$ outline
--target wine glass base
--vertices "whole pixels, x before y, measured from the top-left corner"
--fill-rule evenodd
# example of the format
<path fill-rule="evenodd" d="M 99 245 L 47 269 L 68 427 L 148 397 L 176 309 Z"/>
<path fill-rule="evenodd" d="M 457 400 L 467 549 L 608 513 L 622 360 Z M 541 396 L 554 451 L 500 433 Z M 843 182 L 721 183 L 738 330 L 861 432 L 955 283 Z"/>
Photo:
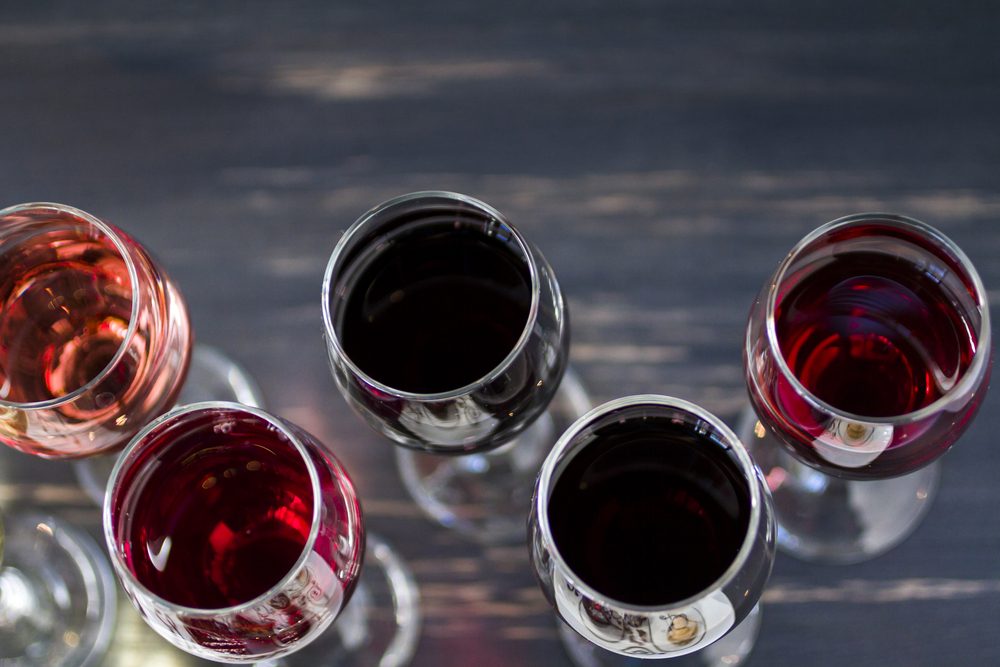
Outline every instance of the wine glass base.
<path fill-rule="evenodd" d="M 783 552 L 805 561 L 849 564 L 867 560 L 887 552 L 905 539 L 923 519 L 937 490 L 940 476 L 940 465 L 936 462 L 908 475 L 883 480 L 863 481 L 845 480 L 826 475 L 798 461 L 760 424 L 751 408 L 747 407 L 741 415 L 737 433 L 763 474 L 771 491 L 777 523 L 777 545 Z"/>
<path fill-rule="evenodd" d="M 400 557 L 379 537 L 369 533 L 364 563 L 357 587 L 348 605 L 334 623 L 306 646 L 296 652 L 274 660 L 257 663 L 258 667 L 312 667 L 319 664 L 328 667 L 402 667 L 411 661 L 419 639 L 421 624 L 418 589 L 414 578 Z"/>
<path fill-rule="evenodd" d="M 0 570 L 0 664 L 13 667 L 97 667 L 109 646 L 115 622 L 117 600 L 114 579 L 102 553 L 87 534 L 45 515 L 24 514 L 6 518 L 3 566 Z"/>
<path fill-rule="evenodd" d="M 731 667 L 745 664 L 757 639 L 761 621 L 760 605 L 758 603 L 742 622 L 717 641 L 698 651 L 678 656 L 648 655 L 626 656 L 608 651 L 588 641 L 562 621 L 558 622 L 560 638 L 573 663 L 578 667 L 641 667 L 659 660 L 668 661 L 669 667 Z"/>
<path fill-rule="evenodd" d="M 263 407 L 264 399 L 262 392 L 250 374 L 240 365 L 214 348 L 197 344 L 193 349 L 189 369 L 176 404 L 181 405 L 205 401 L 233 401 L 255 407 Z M 108 481 L 117 459 L 117 453 L 80 459 L 74 462 L 74 471 L 80 485 L 90 499 L 97 505 L 102 505 Z"/>
<path fill-rule="evenodd" d="M 525 542 L 526 538 L 526 521 L 536 477 L 544 459 L 562 432 L 593 406 L 577 375 L 568 367 L 559 387 L 544 413 L 528 428 L 513 440 L 490 452 L 455 456 L 443 456 L 396 447 L 397 464 L 406 488 L 417 503 L 429 516 L 449 528 L 487 544 Z"/>

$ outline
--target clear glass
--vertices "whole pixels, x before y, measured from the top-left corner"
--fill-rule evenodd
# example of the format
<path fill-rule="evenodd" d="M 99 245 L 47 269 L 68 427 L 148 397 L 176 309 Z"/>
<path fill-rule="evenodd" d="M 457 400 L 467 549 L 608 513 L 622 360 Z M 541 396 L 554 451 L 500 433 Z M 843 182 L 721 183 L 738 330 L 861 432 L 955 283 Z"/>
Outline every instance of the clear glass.
<path fill-rule="evenodd" d="M 170 279 L 139 244 L 115 227 L 80 210 L 60 204 L 31 203 L 0 210 L 0 363 L 0 441 L 9 446 L 43 458 L 77 458 L 120 449 L 145 423 L 171 406 L 183 381 L 189 360 L 191 333 L 184 302 Z"/>
<path fill-rule="evenodd" d="M 497 209 L 468 196 L 447 192 L 418 192 L 392 199 L 367 212 L 344 234 L 329 260 L 323 287 L 323 307 L 328 354 L 334 377 L 349 405 L 374 429 L 405 449 L 397 458 L 409 491 L 425 511 L 446 525 L 486 541 L 523 540 L 523 523 L 534 473 L 557 434 L 590 406 L 579 382 L 564 383 L 569 343 L 569 326 L 564 298 L 550 266 Z M 484 309 L 494 328 L 517 327 L 496 363 L 478 376 L 446 383 L 464 363 L 423 352 L 440 345 L 434 333 L 449 312 L 426 313 L 427 320 L 395 328 L 393 337 L 366 341 L 354 353 L 371 358 L 422 337 L 430 341 L 386 369 L 368 361 L 364 366 L 346 351 L 345 332 L 359 316 L 351 310 L 353 301 L 385 289 L 385 302 L 407 298 L 429 283 L 435 286 L 457 279 L 474 281 L 478 289 L 454 307 L 462 309 Z M 500 281 L 484 266 L 500 255 L 524 277 L 524 323 L 514 322 L 512 316 L 491 311 L 479 302 L 479 294 L 489 294 Z M 432 256 L 417 246 L 429 237 L 446 244 L 474 243 L 492 248 L 485 259 L 457 245 Z M 431 391 L 393 387 L 385 376 L 413 363 L 421 368 L 412 375 Z M 391 253 L 401 253 L 393 291 L 379 285 L 383 273 L 371 273 Z M 425 454 L 465 455 L 460 459 L 430 457 Z M 420 366 L 433 357 L 436 367 Z"/>
<path fill-rule="evenodd" d="M 939 475 L 935 461 L 952 446 L 972 421 L 986 392 L 991 366 L 991 334 L 986 292 L 971 262 L 955 244 L 929 225 L 903 216 L 874 213 L 849 216 L 823 225 L 796 245 L 764 287 L 750 313 L 744 355 L 748 390 L 758 421 L 745 414 L 741 434 L 767 477 L 777 508 L 780 547 L 804 559 L 852 562 L 878 555 L 904 539 L 922 519 L 936 488 Z M 814 293 L 820 324 L 799 324 L 794 318 L 811 312 L 800 296 Z M 823 400 L 810 386 L 833 392 L 851 404 L 848 411 Z M 839 330 L 813 349 L 811 326 L 822 335 L 831 321 Z M 916 352 L 899 352 L 907 344 Z"/>
<path fill-rule="evenodd" d="M 101 552 L 88 535 L 52 517 L 29 513 L 17 513 L 7 519 L 5 536 L 4 517 L 0 516 L 0 631 L 0 664 L 25 667 L 95 667 L 100 664 L 109 647 L 116 618 L 116 593 L 109 565 Z"/>
<path fill-rule="evenodd" d="M 542 590 L 565 626 L 560 631 L 572 659 L 579 665 L 628 665 L 642 659 L 672 658 L 721 665 L 741 664 L 750 652 L 759 627 L 758 601 L 771 571 L 775 549 L 775 529 L 769 492 L 761 475 L 736 435 L 716 417 L 687 401 L 658 395 L 642 395 L 613 400 L 584 415 L 561 436 L 543 464 L 537 482 L 528 528 L 532 564 Z M 640 434 L 650 418 L 669 420 L 699 434 L 699 442 L 720 448 L 716 453 L 738 479 L 745 481 L 743 503 L 749 508 L 745 534 L 741 536 L 738 552 L 727 568 L 712 584 L 688 598 L 667 605 L 643 606 L 609 598 L 571 569 L 554 536 L 550 516 L 550 501 L 557 482 L 575 456 L 602 445 L 599 429 L 611 424 L 632 424 Z M 689 573 L 677 572 L 678 579 Z"/>
<path fill-rule="evenodd" d="M 350 478 L 337 459 L 306 431 L 256 408 L 232 403 L 218 402 L 189 405 L 172 411 L 143 428 L 121 456 L 109 482 L 103 516 L 105 536 L 115 570 L 130 600 L 154 631 L 183 650 L 197 656 L 221 662 L 240 663 L 281 660 L 320 637 L 341 613 L 347 618 L 352 607 L 358 632 L 332 638 L 342 651 L 363 647 L 365 606 L 370 595 L 358 589 L 366 540 L 360 505 Z M 194 519 L 170 524 L 165 538 L 147 521 L 153 514 L 139 511 L 148 488 L 155 494 L 161 485 L 194 473 L 176 465 L 179 455 L 184 467 L 217 456 L 219 446 L 226 447 L 224 471 L 196 469 L 201 492 L 248 493 L 250 498 L 281 505 L 265 514 L 234 502 L 232 495 L 213 501 L 218 515 L 205 517 L 205 524 L 214 527 L 197 545 L 186 531 Z M 183 595 L 203 596 L 203 589 L 191 590 L 199 577 L 209 576 L 223 590 L 239 590 L 266 568 L 281 567 L 276 550 L 283 542 L 269 522 L 295 527 L 304 546 L 292 564 L 278 573 L 280 580 L 248 600 L 225 606 L 192 607 L 167 600 L 149 587 L 167 586 L 173 599 Z M 405 606 L 395 610 L 395 625 L 407 625 L 385 638 L 403 659 L 393 664 L 404 664 L 412 653 L 419 617 L 412 579 L 398 560 L 384 553 L 365 569 L 382 569 L 383 586 Z M 183 560 L 194 549 L 210 549 L 224 565 L 191 573 L 181 560 L 171 579 L 157 580 L 140 553 L 144 550 L 157 573 L 167 577 L 170 554 Z M 235 556 L 216 541 L 232 537 L 244 552 Z M 267 486 L 255 481 L 271 465 L 278 473 Z M 236 455 L 238 447 L 259 452 L 245 462 Z M 187 547 L 171 551 L 169 538 L 188 540 Z M 146 536 L 145 548 L 137 555 L 136 536 Z M 238 479 L 244 480 L 235 486 L 220 478 Z M 188 591 L 168 587 L 172 580 Z M 240 564 L 254 564 L 245 572 Z M 362 604 L 350 603 L 356 595 Z"/>

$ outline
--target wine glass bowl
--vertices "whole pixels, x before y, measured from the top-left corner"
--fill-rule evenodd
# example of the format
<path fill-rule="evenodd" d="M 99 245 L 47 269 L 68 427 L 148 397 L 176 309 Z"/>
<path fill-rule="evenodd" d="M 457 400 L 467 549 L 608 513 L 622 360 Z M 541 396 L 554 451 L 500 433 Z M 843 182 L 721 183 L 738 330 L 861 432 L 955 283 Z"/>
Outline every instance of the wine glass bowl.
<path fill-rule="evenodd" d="M 971 423 L 987 389 L 991 365 L 990 321 L 985 288 L 967 256 L 952 242 L 931 226 L 899 215 L 860 214 L 829 222 L 803 239 L 782 262 L 751 310 L 744 353 L 750 398 L 761 421 L 798 460 L 825 473 L 846 479 L 873 480 L 908 474 L 929 464 L 947 451 Z"/>
<path fill-rule="evenodd" d="M 137 434 L 112 473 L 104 509 L 104 532 L 114 566 L 127 595 L 149 625 L 167 640 L 191 654 L 222 662 L 257 662 L 287 654 L 307 644 L 331 624 L 351 598 L 360 573 L 365 541 L 360 505 L 352 483 L 343 467 L 308 433 L 257 408 L 222 402 L 189 405 L 162 416 Z"/>
<path fill-rule="evenodd" d="M 603 651 L 630 657 L 669 658 L 701 651 L 741 627 L 749 642 L 736 653 L 744 658 L 756 632 L 758 617 L 755 609 L 774 562 L 775 529 L 767 486 L 738 439 L 719 419 L 691 403 L 663 396 L 645 395 L 613 400 L 587 413 L 563 434 L 541 467 L 529 522 L 529 554 L 541 588 L 560 618 L 577 634 L 563 633 L 573 656 L 582 651 L 571 639 L 576 636 L 601 649 L 580 664 L 615 664 Z"/>
<path fill-rule="evenodd" d="M 561 291 L 547 262 L 496 209 L 470 197 L 450 192 L 417 192 L 385 202 L 362 216 L 342 237 L 330 258 L 324 281 L 322 302 L 330 363 L 339 388 L 353 409 L 378 431 L 404 447 L 437 453 L 462 454 L 493 449 L 519 435 L 543 412 L 559 386 L 568 356 L 568 325 Z"/>
<path fill-rule="evenodd" d="M 115 227 L 83 211 L 62 204 L 34 203 L 0 209 L 0 362 L 0 441 L 9 446 L 45 458 L 78 458 L 122 447 L 147 421 L 169 408 L 182 385 L 189 359 L 191 334 L 184 302 L 172 282 L 140 245 Z"/>
<path fill-rule="evenodd" d="M 804 560 L 852 563 L 878 556 L 900 543 L 924 518 L 940 482 L 939 459 L 964 432 L 976 414 L 988 388 L 992 359 L 991 332 L 986 290 L 968 257 L 941 232 L 922 222 L 899 215 L 866 212 L 825 223 L 799 242 L 779 265 L 751 309 L 743 354 L 751 409 L 745 410 L 739 431 L 770 485 L 778 522 L 778 544 L 785 551 Z"/>

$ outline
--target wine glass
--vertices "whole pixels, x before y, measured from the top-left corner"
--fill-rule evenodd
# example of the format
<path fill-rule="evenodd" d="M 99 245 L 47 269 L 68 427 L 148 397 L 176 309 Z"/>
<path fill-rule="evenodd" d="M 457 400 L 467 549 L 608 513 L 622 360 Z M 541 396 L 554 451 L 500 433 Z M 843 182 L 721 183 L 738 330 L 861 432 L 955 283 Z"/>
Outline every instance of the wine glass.
<path fill-rule="evenodd" d="M 111 571 L 103 555 L 88 535 L 54 517 L 18 511 L 5 522 L 0 514 L 0 658 L 0 664 L 27 667 L 95 667 L 100 664 L 110 644 L 116 617 L 116 595 Z"/>
<path fill-rule="evenodd" d="M 29 454 L 52 459 L 81 459 L 74 468 L 83 488 L 97 503 L 101 502 L 114 458 L 98 456 L 119 450 L 146 422 L 167 410 L 181 396 L 182 402 L 213 397 L 260 403 L 260 390 L 240 367 L 217 351 L 199 346 L 192 351 L 191 328 L 183 299 L 171 279 L 140 244 L 116 227 L 79 209 L 55 203 L 31 203 L 0 209 L 0 442 Z"/>
<path fill-rule="evenodd" d="M 744 355 L 748 388 L 755 415 L 748 410 L 740 430 L 773 493 L 777 515 L 779 547 L 805 560 L 855 562 L 879 555 L 903 540 L 922 519 L 938 487 L 939 459 L 972 422 L 986 392 L 991 365 L 990 326 L 986 290 L 967 256 L 943 234 L 925 223 L 900 215 L 865 213 L 838 219 L 819 227 L 796 245 L 767 282 L 750 313 Z"/>
<path fill-rule="evenodd" d="M 411 495 L 428 514 L 446 526 L 488 542 L 522 540 L 525 515 L 536 471 L 559 432 L 591 406 L 577 377 L 567 370 L 569 327 L 564 299 L 550 265 L 498 210 L 480 201 L 454 192 L 415 192 L 384 202 L 363 215 L 343 235 L 329 260 L 323 286 L 323 308 L 327 346 L 333 374 L 346 401 L 377 431 L 395 442 L 400 473 Z"/>
<path fill-rule="evenodd" d="M 120 449 L 148 420 L 170 408 L 181 386 L 188 363 L 191 338 L 187 312 L 177 289 L 141 246 L 115 227 L 78 209 L 58 204 L 32 203 L 0 210 L 0 364 L 0 442 L 29 454 L 54 459 L 90 456 Z"/>
<path fill-rule="evenodd" d="M 415 585 L 404 565 L 380 542 L 373 545 L 362 577 L 366 540 L 361 508 L 353 483 L 341 463 L 312 436 L 296 426 L 259 409 L 235 403 L 205 402 L 177 408 L 142 428 L 118 460 L 108 486 L 103 515 L 104 532 L 112 562 L 125 592 L 144 620 L 159 634 L 189 654 L 220 662 L 292 664 L 287 656 L 320 638 L 325 656 L 354 651 L 354 658 L 387 667 L 406 664 L 414 651 L 419 625 Z M 370 633 L 374 594 L 393 607 L 392 632 Z M 323 632 L 342 614 L 355 627 L 339 632 Z"/>
<path fill-rule="evenodd" d="M 775 527 L 767 485 L 736 435 L 714 415 L 686 401 L 659 395 L 638 395 L 610 401 L 585 414 L 563 434 L 545 460 L 538 477 L 528 526 L 530 558 L 541 588 L 561 620 L 559 632 L 573 661 L 582 667 L 638 664 L 640 659 L 679 659 L 675 664 L 741 665 L 753 646 L 760 624 L 758 601 L 771 571 L 775 549 Z"/>

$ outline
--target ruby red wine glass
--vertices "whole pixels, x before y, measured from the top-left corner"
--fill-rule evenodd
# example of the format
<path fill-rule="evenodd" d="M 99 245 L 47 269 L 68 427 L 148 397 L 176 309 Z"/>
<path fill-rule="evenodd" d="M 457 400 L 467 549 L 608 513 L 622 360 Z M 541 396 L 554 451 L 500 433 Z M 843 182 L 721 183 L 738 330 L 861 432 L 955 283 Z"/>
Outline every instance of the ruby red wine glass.
<path fill-rule="evenodd" d="M 190 326 L 182 298 L 172 282 L 141 246 L 116 227 L 78 209 L 58 204 L 22 204 L 0 211 L 0 442 L 30 454 L 47 458 L 79 458 L 121 448 L 144 424 L 170 407 L 180 390 L 189 361 L 191 341 Z"/>
<path fill-rule="evenodd" d="M 189 405 L 169 413 L 142 429 L 119 460 L 109 484 L 104 511 L 104 531 L 114 567 L 128 596 L 148 624 L 169 641 L 193 655 L 224 662 L 253 662 L 280 657 L 305 646 L 330 626 L 351 599 L 361 571 L 365 540 L 361 509 L 353 483 L 340 463 L 311 436 L 297 427 L 256 408 L 221 402 Z"/>
<path fill-rule="evenodd" d="M 540 469 L 529 523 L 530 555 L 540 586 L 561 620 L 560 631 L 571 658 L 582 667 L 631 665 L 648 658 L 683 659 L 676 664 L 723 665 L 742 664 L 754 644 L 760 621 L 757 603 L 771 571 L 775 550 L 775 528 L 768 489 L 749 455 L 734 433 L 712 414 L 686 401 L 659 395 L 642 395 L 613 400 L 584 415 L 562 435 Z"/>
<path fill-rule="evenodd" d="M 912 531 L 923 516 L 938 485 L 938 460 L 959 438 L 972 421 L 987 390 L 991 364 L 991 334 L 986 292 L 969 258 L 949 239 L 928 224 L 902 216 L 876 213 L 850 216 L 821 226 L 794 247 L 765 286 L 750 313 L 745 350 L 746 378 L 757 421 L 745 417 L 742 431 L 774 494 L 779 526 L 779 546 L 802 558 L 848 562 L 866 559 L 890 549 Z"/>
<path fill-rule="evenodd" d="M 345 399 L 373 428 L 398 444 L 397 457 L 404 483 L 423 509 L 447 526 L 487 541 L 522 540 L 525 514 L 536 470 L 560 431 L 590 406 L 575 375 L 566 372 L 570 328 L 565 303 L 554 273 L 539 251 L 497 209 L 468 196 L 447 192 L 418 192 L 392 199 L 364 214 L 343 235 L 330 258 L 322 292 L 327 345 L 333 374 Z"/>

